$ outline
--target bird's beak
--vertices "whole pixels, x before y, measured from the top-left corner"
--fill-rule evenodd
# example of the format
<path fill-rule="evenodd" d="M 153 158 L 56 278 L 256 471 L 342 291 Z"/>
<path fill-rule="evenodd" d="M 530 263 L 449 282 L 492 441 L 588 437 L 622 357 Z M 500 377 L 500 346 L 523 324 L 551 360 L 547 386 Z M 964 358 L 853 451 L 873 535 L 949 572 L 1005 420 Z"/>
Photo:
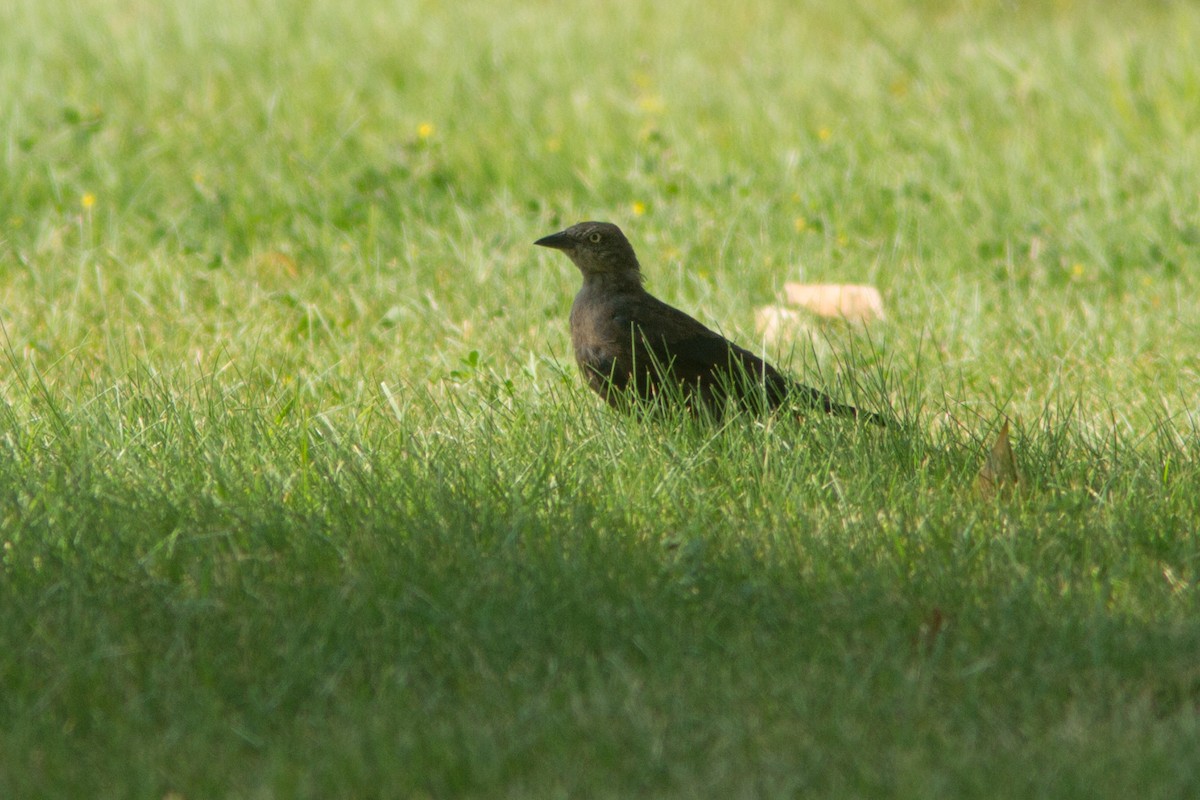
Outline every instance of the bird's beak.
<path fill-rule="evenodd" d="M 559 232 L 543 237 L 533 243 L 537 246 L 541 246 L 555 249 L 564 250 L 570 249 L 573 245 L 573 240 L 564 232 Z"/>

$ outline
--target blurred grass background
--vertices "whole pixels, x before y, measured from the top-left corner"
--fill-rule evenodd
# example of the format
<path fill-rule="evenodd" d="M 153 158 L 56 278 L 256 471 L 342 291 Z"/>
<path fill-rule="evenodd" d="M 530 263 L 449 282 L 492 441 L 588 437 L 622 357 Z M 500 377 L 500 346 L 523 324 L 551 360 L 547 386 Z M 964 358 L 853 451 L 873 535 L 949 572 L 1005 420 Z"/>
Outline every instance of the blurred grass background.
<path fill-rule="evenodd" d="M 94 365 L 133 356 L 172 366 L 226 348 L 256 347 L 282 374 L 344 366 L 344 375 L 435 375 L 473 349 L 506 367 L 530 351 L 564 348 L 562 316 L 576 276 L 529 250 L 530 237 L 584 217 L 611 218 L 630 230 L 656 292 L 751 336 L 749 307 L 771 301 L 785 279 L 879 283 L 896 323 L 885 334 L 901 360 L 922 337 L 933 343 L 967 398 L 1020 371 L 1026 411 L 1062 384 L 1085 390 L 1097 414 L 1132 385 L 1176 397 L 1197 345 L 1192 272 L 1197 244 L 1196 117 L 1197 66 L 1187 47 L 1196 11 L 1188 4 L 1111 5 L 1066 4 L 757 4 L 719 15 L 694 4 L 459 5 L 452 14 L 418 3 L 282 4 L 237 14 L 219 2 L 18 5 L 5 10 L 5 28 L 22 32 L 3 56 L 5 307 L 14 348 L 32 347 L 52 362 L 69 352 Z M 935 369 L 923 382 L 933 391 L 942 377 Z"/>

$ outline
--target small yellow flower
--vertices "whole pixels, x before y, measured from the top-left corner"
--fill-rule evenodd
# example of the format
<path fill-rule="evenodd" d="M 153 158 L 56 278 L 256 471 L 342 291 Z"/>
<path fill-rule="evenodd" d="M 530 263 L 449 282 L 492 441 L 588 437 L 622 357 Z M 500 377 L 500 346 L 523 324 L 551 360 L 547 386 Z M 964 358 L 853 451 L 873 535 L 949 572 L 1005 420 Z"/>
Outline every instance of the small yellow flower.
<path fill-rule="evenodd" d="M 81 204 L 84 209 L 90 209 L 94 207 L 96 202 L 96 198 L 94 194 L 90 192 L 82 194 L 81 200 Z"/>
<path fill-rule="evenodd" d="M 556 153 L 560 151 L 562 146 L 560 139 L 556 137 L 551 137 L 546 140 L 545 145 L 548 152 L 552 153 Z"/>
<path fill-rule="evenodd" d="M 665 109 L 665 104 L 662 97 L 656 94 L 644 94 L 638 97 L 637 104 L 638 108 L 643 112 L 650 114 L 655 114 L 660 113 Z"/>
<path fill-rule="evenodd" d="M 1082 278 L 1084 274 L 1085 270 L 1084 265 L 1081 263 L 1075 262 L 1072 267 L 1072 273 L 1073 277 L 1078 278 Z"/>
<path fill-rule="evenodd" d="M 638 201 L 634 201 L 631 208 L 632 212 L 635 216 L 641 216 L 645 214 L 647 209 L 645 203 Z"/>
<path fill-rule="evenodd" d="M 808 222 L 803 216 L 797 216 L 794 221 L 794 226 L 797 233 L 804 233 L 808 228 Z"/>
<path fill-rule="evenodd" d="M 435 134 L 435 126 L 430 122 L 422 122 L 417 129 L 417 134 L 420 139 L 429 139 Z"/>
<path fill-rule="evenodd" d="M 836 241 L 838 245 L 843 247 L 847 245 L 849 241 L 848 237 L 844 234 L 837 234 Z"/>
<path fill-rule="evenodd" d="M 831 130 L 826 127 L 822 127 L 818 130 L 817 135 L 820 141 L 827 141 L 831 138 L 832 134 Z"/>
<path fill-rule="evenodd" d="M 1141 282 L 1144 287 L 1151 287 L 1153 283 L 1153 279 L 1148 275 L 1143 277 Z"/>

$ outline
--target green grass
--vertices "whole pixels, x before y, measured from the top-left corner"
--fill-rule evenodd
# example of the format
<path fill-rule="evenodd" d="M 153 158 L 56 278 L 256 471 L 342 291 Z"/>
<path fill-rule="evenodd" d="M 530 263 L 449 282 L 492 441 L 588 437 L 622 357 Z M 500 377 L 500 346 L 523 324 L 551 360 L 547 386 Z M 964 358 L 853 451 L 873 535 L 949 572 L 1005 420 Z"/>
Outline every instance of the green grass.
<path fill-rule="evenodd" d="M 0 4 L 0 402 L 0 797 L 1185 797 L 1200 794 L 1200 370 L 1200 60 L 1200 9 L 1189 3 L 760 2 L 735 12 L 709 3 L 340 3 L 294 0 L 238 11 L 210 1 Z M 873 409 L 891 408 L 904 424 L 884 433 L 833 420 L 640 421 L 612 414 L 584 389 L 571 361 L 565 314 L 580 278 L 564 258 L 532 248 L 532 240 L 582 218 L 612 219 L 632 237 L 654 292 L 753 345 L 753 314 L 791 280 L 870 282 L 882 289 L 890 317 L 866 332 L 833 324 L 817 342 L 768 349 L 805 380 Z M 1008 501 L 977 496 L 974 478 L 1005 416 L 1030 490 Z"/>

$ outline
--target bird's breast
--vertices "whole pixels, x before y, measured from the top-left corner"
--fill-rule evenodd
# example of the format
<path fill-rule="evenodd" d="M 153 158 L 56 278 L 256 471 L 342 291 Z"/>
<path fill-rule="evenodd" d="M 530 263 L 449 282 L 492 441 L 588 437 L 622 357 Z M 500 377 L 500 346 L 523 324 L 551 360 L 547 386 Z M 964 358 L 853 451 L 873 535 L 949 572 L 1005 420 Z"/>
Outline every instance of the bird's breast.
<path fill-rule="evenodd" d="M 628 382 L 632 366 L 632 356 L 629 312 L 622 298 L 611 293 L 592 291 L 586 286 L 577 296 L 572 307 L 570 322 L 574 354 L 577 362 L 590 387 L 613 403 L 612 389 L 624 389 Z"/>
<path fill-rule="evenodd" d="M 581 346 L 592 347 L 610 347 L 615 345 L 620 338 L 629 338 L 627 321 L 622 336 L 619 330 L 619 311 L 613 303 L 605 299 L 594 296 L 585 289 L 578 294 L 571 309 L 570 323 L 573 342 L 577 349 Z"/>

